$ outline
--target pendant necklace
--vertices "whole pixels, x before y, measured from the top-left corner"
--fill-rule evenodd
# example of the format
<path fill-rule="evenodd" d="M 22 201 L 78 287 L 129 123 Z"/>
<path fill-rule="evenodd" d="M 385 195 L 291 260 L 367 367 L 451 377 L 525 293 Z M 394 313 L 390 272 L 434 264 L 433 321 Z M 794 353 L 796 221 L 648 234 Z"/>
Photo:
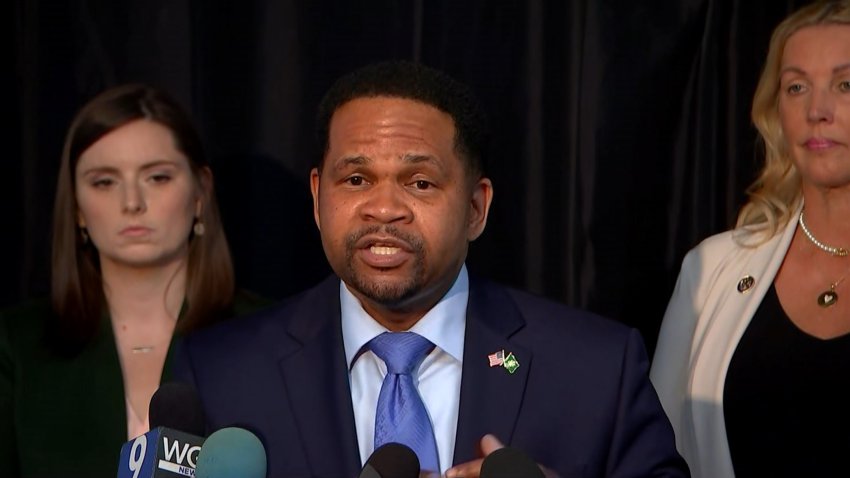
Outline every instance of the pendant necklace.
<path fill-rule="evenodd" d="M 838 295 L 835 289 L 836 289 L 841 282 L 847 277 L 848 273 L 850 273 L 850 268 L 839 280 L 835 282 L 830 285 L 830 289 L 823 292 L 818 296 L 818 304 L 820 307 L 827 308 L 833 306 L 838 300 Z"/>
<path fill-rule="evenodd" d="M 135 355 L 140 354 L 147 354 L 151 353 L 164 346 L 167 348 L 170 341 L 170 338 L 166 341 L 162 340 L 146 344 L 144 343 L 140 345 L 130 347 L 131 352 Z"/>
<path fill-rule="evenodd" d="M 803 214 L 801 210 L 799 218 L 799 223 L 804 234 L 811 243 L 823 251 L 838 257 L 846 257 L 849 251 L 843 247 L 829 246 L 817 240 L 807 227 L 804 221 Z M 850 272 L 849 268 L 840 279 L 831 283 L 829 289 L 821 293 L 818 297 L 817 301 L 819 306 L 823 308 L 827 308 L 836 304 L 839 296 L 836 289 L 847 277 Z"/>

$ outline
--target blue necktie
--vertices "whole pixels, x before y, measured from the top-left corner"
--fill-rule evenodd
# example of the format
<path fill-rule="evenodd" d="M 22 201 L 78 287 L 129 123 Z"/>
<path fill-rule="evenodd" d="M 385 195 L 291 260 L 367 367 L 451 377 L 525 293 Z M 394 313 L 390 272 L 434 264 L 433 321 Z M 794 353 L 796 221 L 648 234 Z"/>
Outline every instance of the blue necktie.
<path fill-rule="evenodd" d="M 435 438 L 430 420 L 424 404 L 414 384 L 412 373 L 416 371 L 426 356 L 433 348 L 433 344 L 423 337 L 411 332 L 392 333 L 386 332 L 372 339 L 369 344 L 369 348 L 386 363 L 387 371 L 378 397 L 375 426 L 375 449 L 386 443 L 393 442 L 404 444 L 414 450 L 419 459 L 421 469 L 439 473 L 439 462 Z"/>

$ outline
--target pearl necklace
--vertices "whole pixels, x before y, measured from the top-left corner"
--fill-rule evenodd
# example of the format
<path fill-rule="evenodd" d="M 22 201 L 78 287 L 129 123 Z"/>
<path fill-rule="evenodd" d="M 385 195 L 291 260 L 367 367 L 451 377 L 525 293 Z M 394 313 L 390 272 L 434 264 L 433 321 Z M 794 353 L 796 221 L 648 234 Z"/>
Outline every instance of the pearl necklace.
<path fill-rule="evenodd" d="M 799 223 L 804 234 L 810 242 L 820 249 L 834 256 L 844 257 L 848 255 L 848 251 L 845 247 L 828 246 L 817 240 L 807 227 L 804 221 L 803 215 L 803 211 L 801 211 L 799 217 Z"/>

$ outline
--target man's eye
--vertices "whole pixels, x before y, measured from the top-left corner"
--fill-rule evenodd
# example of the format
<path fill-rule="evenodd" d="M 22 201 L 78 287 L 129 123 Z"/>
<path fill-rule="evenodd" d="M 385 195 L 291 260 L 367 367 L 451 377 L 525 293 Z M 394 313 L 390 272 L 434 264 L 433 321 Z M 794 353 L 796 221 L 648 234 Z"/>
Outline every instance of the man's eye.
<path fill-rule="evenodd" d="M 156 183 L 163 183 L 167 182 L 171 180 L 171 176 L 167 174 L 155 174 L 150 177 L 151 181 L 152 181 Z"/>
<path fill-rule="evenodd" d="M 350 185 L 354 186 L 358 186 L 362 185 L 364 180 L 362 177 L 358 176 L 353 176 L 349 178 L 348 177 L 347 181 Z"/>
<path fill-rule="evenodd" d="M 417 180 L 415 183 L 415 187 L 420 190 L 424 190 L 428 189 L 433 185 L 429 182 L 424 180 Z"/>

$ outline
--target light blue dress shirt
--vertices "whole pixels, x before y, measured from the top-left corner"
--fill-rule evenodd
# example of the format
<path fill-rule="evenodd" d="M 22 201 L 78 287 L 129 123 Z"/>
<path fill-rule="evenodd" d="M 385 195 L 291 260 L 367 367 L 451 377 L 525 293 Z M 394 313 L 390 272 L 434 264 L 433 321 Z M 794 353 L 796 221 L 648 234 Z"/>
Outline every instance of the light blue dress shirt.
<path fill-rule="evenodd" d="M 451 467 L 456 435 L 459 404 L 466 316 L 469 292 L 468 272 L 463 265 L 453 285 L 443 298 L 409 330 L 429 339 L 435 346 L 434 350 L 424 359 L 414 380 L 428 412 L 434 430 L 442 474 Z M 386 371 L 385 363 L 369 350 L 360 351 L 370 340 L 387 330 L 366 313 L 359 301 L 341 280 L 340 294 L 342 329 L 346 357 L 349 368 L 352 399 L 361 462 L 365 463 L 374 450 L 374 430 L 377 400 Z"/>

